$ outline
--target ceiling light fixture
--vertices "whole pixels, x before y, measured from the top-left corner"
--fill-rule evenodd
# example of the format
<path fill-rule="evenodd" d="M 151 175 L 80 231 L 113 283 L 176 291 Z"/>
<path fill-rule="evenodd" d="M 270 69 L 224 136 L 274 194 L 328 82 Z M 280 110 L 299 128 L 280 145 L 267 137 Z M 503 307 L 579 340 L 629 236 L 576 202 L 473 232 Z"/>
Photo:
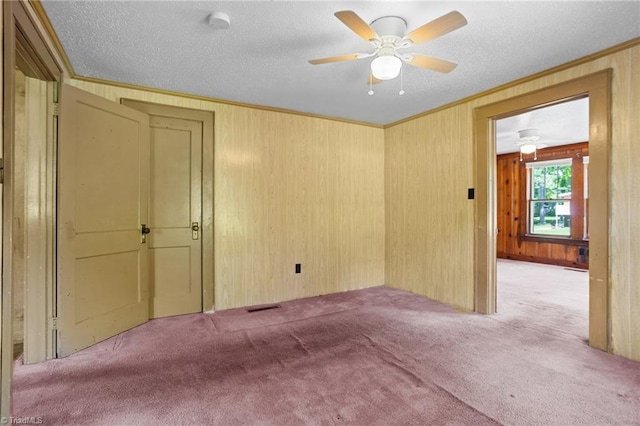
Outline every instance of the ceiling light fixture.
<path fill-rule="evenodd" d="M 402 61 L 397 57 L 393 55 L 385 55 L 376 57 L 371 63 L 371 71 L 374 77 L 380 80 L 388 80 L 396 78 L 399 74 L 402 66 Z"/>
<path fill-rule="evenodd" d="M 520 147 L 520 152 L 523 154 L 531 154 L 535 152 L 536 152 L 537 148 L 536 145 L 532 144 L 525 144 Z"/>
<path fill-rule="evenodd" d="M 529 129 L 525 129 L 518 131 L 519 139 L 516 143 L 520 146 L 520 161 L 523 161 L 523 155 L 534 154 L 534 160 L 537 160 L 537 148 L 536 142 L 541 138 L 538 134 L 538 130 L 534 128 Z"/>

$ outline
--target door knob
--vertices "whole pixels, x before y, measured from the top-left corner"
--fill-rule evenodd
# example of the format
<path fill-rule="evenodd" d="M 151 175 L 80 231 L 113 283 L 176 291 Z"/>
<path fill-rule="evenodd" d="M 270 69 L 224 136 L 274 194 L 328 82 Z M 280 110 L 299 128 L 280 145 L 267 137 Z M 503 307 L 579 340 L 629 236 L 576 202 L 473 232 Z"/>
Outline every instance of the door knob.
<path fill-rule="evenodd" d="M 191 225 L 192 233 L 192 238 L 193 240 L 197 240 L 199 237 L 199 226 L 198 222 L 192 222 L 192 227 Z"/>

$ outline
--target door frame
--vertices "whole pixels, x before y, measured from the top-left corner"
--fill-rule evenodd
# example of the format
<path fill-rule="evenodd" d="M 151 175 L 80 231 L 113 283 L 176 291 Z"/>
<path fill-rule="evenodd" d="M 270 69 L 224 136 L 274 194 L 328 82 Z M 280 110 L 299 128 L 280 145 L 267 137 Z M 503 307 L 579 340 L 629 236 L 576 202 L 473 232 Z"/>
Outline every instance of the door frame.
<path fill-rule="evenodd" d="M 5 161 L 3 192 L 2 223 L 2 277 L 1 286 L 2 302 L 0 312 L 0 371 L 1 375 L 0 396 L 0 415 L 8 419 L 11 414 L 11 388 L 13 357 L 13 319 L 12 298 L 13 294 L 11 250 L 4 248 L 10 248 L 12 241 L 13 203 L 13 172 L 14 122 L 15 118 L 14 105 L 15 98 L 14 69 L 18 65 L 27 76 L 53 82 L 61 82 L 63 78 L 63 69 L 45 40 L 45 36 L 34 19 L 28 5 L 23 1 L 7 1 L 2 4 L 0 11 L 3 27 L 2 33 L 3 41 L 3 76 L 2 80 L 3 108 L 2 136 L 3 144 L 3 157 Z M 53 280 L 36 289 L 46 299 L 53 288 L 55 272 L 51 271 Z M 49 158 L 46 173 L 55 173 L 55 158 Z M 47 233 L 47 245 L 54 248 L 55 233 Z M 39 328 L 43 336 L 48 332 L 49 324 L 45 321 Z M 47 218 L 48 222 L 55 223 L 55 210 Z M 47 194 L 52 200 L 40 200 L 46 202 L 55 200 L 55 194 Z M 55 147 L 55 140 L 46 141 Z M 39 315 L 33 308 L 32 313 Z M 51 138 L 55 138 L 54 131 Z"/>
<path fill-rule="evenodd" d="M 496 235 L 497 205 L 495 120 L 588 95 L 589 99 L 589 146 L 590 158 L 588 182 L 591 201 L 589 207 L 589 345 L 606 351 L 610 351 L 609 224 L 610 136 L 611 68 L 602 71 L 539 90 L 480 107 L 474 109 L 475 169 L 475 179 L 476 197 L 474 221 L 475 269 L 475 311 L 484 314 L 496 313 L 497 282 Z"/>
<path fill-rule="evenodd" d="M 126 98 L 121 98 L 120 103 L 134 108 L 150 115 L 203 122 L 202 161 L 202 261 L 202 312 L 214 310 L 214 255 L 213 234 L 214 226 L 213 217 L 214 195 L 214 133 L 215 113 L 212 111 L 192 109 L 149 102 Z"/>

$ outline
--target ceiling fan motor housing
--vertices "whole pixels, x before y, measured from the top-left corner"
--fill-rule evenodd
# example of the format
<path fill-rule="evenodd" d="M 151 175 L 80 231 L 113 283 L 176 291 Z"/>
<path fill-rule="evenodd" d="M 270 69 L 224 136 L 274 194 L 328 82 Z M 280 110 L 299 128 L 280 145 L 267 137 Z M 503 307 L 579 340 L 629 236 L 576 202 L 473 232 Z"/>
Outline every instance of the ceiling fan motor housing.
<path fill-rule="evenodd" d="M 389 41 L 394 42 L 403 38 L 406 33 L 407 25 L 405 20 L 396 16 L 386 16 L 374 20 L 370 25 L 381 38 L 383 42 Z M 387 37 L 391 38 L 390 40 L 386 40 Z"/>
<path fill-rule="evenodd" d="M 538 134 L 538 129 L 534 128 L 530 128 L 528 129 L 523 129 L 518 131 L 519 137 L 520 137 L 520 141 L 530 142 L 534 142 L 539 140 L 540 138 Z"/>

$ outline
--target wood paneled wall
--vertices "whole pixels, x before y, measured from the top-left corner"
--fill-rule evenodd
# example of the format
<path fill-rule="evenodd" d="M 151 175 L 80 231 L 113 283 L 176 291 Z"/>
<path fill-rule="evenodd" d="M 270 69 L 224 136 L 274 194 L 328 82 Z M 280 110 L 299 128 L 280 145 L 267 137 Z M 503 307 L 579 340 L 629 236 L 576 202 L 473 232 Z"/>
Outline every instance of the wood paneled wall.
<path fill-rule="evenodd" d="M 385 270 L 385 283 L 390 286 L 403 289 L 469 310 L 473 310 L 473 201 L 467 199 L 467 188 L 474 187 L 471 163 L 473 158 L 471 124 L 464 105 L 447 109 L 447 120 L 442 120 L 441 114 L 430 115 L 385 130 L 386 263 Z"/>
<path fill-rule="evenodd" d="M 214 209 L 214 229 L 215 309 L 223 309 L 279 301 L 381 285 L 384 281 L 384 134 L 382 129 L 330 120 L 203 101 L 71 79 L 70 84 L 118 103 L 121 97 L 215 112 Z M 295 263 L 302 263 L 302 274 L 294 274 Z"/>
<path fill-rule="evenodd" d="M 640 169 L 636 164 L 640 154 L 640 102 L 640 47 L 637 43 L 626 49 L 532 80 L 485 95 L 385 129 L 386 262 L 385 267 L 385 281 L 388 285 L 401 288 L 467 309 L 473 309 L 474 266 L 473 261 L 473 201 L 467 200 L 467 188 L 474 187 L 473 166 L 474 151 L 473 134 L 473 112 L 475 108 L 613 67 L 612 93 L 611 172 L 610 266 L 612 347 L 615 353 L 640 361 L 640 262 L 634 257 L 640 250 Z M 590 201 L 594 203 L 598 194 L 590 194 Z"/>
<path fill-rule="evenodd" d="M 580 247 L 588 247 L 588 241 L 576 245 L 566 241 L 548 239 L 542 240 L 525 240 L 521 238 L 526 232 L 527 211 L 526 190 L 526 175 L 525 162 L 520 161 L 520 153 L 510 153 L 497 156 L 496 178 L 497 184 L 497 223 L 498 231 L 496 244 L 497 248 L 497 257 L 588 269 L 588 263 L 585 256 L 580 256 Z M 578 158 L 581 167 L 583 157 L 588 156 L 588 142 L 560 147 L 552 147 L 537 151 L 538 161 L 542 161 L 560 158 Z M 582 185 L 584 181 L 580 180 L 574 184 Z"/>

